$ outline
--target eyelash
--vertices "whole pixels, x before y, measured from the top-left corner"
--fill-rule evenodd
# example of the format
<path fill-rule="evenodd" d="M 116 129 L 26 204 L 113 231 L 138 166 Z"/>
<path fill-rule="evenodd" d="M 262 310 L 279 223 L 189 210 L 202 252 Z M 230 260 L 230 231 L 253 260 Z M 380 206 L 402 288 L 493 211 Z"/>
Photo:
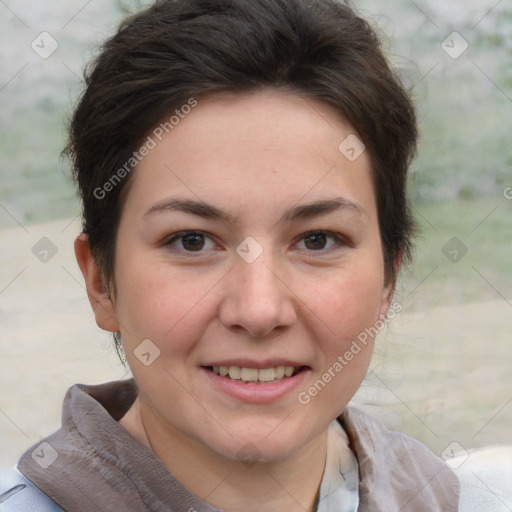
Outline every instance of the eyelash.
<path fill-rule="evenodd" d="M 314 231 L 310 231 L 302 235 L 298 242 L 295 245 L 311 236 L 320 234 L 325 235 L 327 239 L 334 239 L 334 245 L 325 249 L 314 250 L 300 249 L 308 253 L 308 257 L 314 257 L 317 255 L 322 255 L 336 247 L 351 246 L 350 242 L 343 237 L 332 232 L 321 230 Z M 174 243 L 190 235 L 201 235 L 210 240 L 213 241 L 212 237 L 201 231 L 183 231 L 185 232 L 180 232 L 173 235 L 164 241 L 163 245 L 166 247 L 170 247 Z M 197 257 L 203 255 L 206 251 L 202 250 L 198 251 L 190 251 L 180 248 L 175 250 L 187 255 L 187 257 Z"/>

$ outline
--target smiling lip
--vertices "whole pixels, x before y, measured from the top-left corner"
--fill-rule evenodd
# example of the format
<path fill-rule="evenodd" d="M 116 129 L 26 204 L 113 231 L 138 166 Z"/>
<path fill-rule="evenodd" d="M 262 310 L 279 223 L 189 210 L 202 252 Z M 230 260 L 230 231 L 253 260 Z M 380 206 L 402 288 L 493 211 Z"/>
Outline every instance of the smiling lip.
<path fill-rule="evenodd" d="M 226 366 L 226 367 L 233 366 L 260 369 L 279 366 L 292 366 L 298 368 L 305 367 L 304 363 L 283 359 L 269 359 L 262 361 L 258 361 L 238 358 L 238 359 L 221 360 L 204 364 L 203 367 Z"/>
<path fill-rule="evenodd" d="M 256 363 L 252 361 L 238 359 L 236 360 L 222 361 L 222 364 L 216 362 L 214 366 L 238 366 L 248 368 L 256 368 L 260 369 L 269 368 L 275 366 L 293 366 L 298 369 L 292 376 L 274 380 L 269 382 L 253 382 L 233 379 L 217 375 L 212 369 L 214 365 L 202 366 L 200 369 L 202 374 L 208 379 L 210 386 L 213 385 L 215 389 L 229 396 L 245 403 L 263 404 L 276 402 L 278 400 L 297 389 L 311 371 L 310 367 L 288 361 L 280 360 L 270 360 L 263 362 Z"/>

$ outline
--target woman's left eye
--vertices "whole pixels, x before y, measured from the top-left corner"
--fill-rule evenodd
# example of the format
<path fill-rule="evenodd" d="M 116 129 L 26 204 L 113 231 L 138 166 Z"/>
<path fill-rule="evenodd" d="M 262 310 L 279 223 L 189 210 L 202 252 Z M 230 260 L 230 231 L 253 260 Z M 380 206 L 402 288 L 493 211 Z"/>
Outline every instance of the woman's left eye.
<path fill-rule="evenodd" d="M 342 243 L 342 239 L 338 236 L 327 233 L 322 231 L 312 232 L 304 235 L 297 245 L 297 248 L 301 249 L 305 249 L 309 251 L 320 251 L 332 248 L 333 247 Z"/>
<path fill-rule="evenodd" d="M 187 232 L 183 233 L 178 233 L 166 241 L 165 245 L 170 246 L 178 250 L 183 250 L 187 252 L 203 252 L 201 251 L 215 248 L 216 244 L 210 237 L 200 232 Z"/>

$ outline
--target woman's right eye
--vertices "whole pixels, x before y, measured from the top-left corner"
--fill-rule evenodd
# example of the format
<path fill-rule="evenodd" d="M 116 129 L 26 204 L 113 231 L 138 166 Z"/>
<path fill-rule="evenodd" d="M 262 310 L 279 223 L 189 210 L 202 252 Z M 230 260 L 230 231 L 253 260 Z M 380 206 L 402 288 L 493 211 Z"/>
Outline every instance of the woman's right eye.
<path fill-rule="evenodd" d="M 175 250 L 190 253 L 197 253 L 204 252 L 204 250 L 214 249 L 216 246 L 215 242 L 208 236 L 201 232 L 191 231 L 193 232 L 187 232 L 177 233 L 167 240 L 164 245 L 167 247 L 171 247 Z"/>

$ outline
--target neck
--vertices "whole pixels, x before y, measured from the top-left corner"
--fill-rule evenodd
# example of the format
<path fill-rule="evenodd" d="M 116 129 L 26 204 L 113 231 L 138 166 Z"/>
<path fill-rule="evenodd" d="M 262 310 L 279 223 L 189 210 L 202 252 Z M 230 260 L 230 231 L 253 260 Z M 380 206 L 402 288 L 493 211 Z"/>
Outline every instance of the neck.
<path fill-rule="evenodd" d="M 195 440 L 176 430 L 170 431 L 159 422 L 147 417 L 142 411 L 138 398 L 120 423 L 133 435 L 150 448 L 172 474 L 191 492 L 207 503 L 226 512 L 259 512 L 263 509 L 267 512 L 275 512 L 285 510 L 289 512 L 314 512 L 317 508 L 319 489 L 325 467 L 327 436 L 326 431 L 293 454 L 284 460 L 247 465 L 237 460 L 226 459 Z"/>

